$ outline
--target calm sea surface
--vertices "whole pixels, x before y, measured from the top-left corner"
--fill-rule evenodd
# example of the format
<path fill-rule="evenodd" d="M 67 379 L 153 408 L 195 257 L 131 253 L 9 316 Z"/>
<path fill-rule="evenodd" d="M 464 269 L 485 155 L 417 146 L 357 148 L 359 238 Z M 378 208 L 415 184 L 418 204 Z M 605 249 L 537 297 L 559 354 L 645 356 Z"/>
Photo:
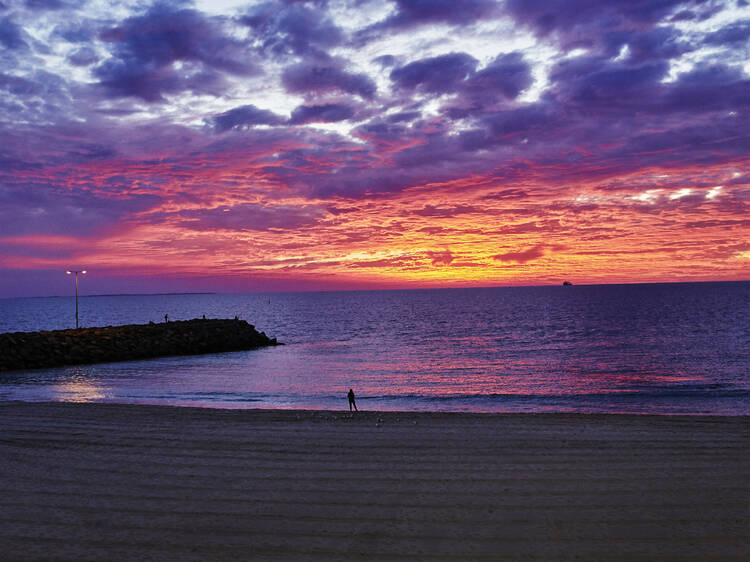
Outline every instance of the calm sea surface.
<path fill-rule="evenodd" d="M 0 400 L 47 401 L 86 401 L 183 405 L 224 408 L 346 408 L 346 391 L 354 387 L 360 409 L 501 412 L 589 412 L 750 414 L 750 282 L 716 283 L 300 293 L 119 296 L 91 296 L 78 299 L 82 326 L 159 322 L 167 313 L 171 320 L 238 316 L 288 345 L 252 351 L 29 371 L 0 372 Z M 74 322 L 74 298 L 0 299 L 0 332 L 70 328 Z"/>

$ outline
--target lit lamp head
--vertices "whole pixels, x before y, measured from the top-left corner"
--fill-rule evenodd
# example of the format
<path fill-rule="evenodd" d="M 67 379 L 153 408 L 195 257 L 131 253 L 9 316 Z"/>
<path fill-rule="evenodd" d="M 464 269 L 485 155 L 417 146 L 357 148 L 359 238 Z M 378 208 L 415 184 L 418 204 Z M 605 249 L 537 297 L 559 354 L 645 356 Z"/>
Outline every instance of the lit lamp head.
<path fill-rule="evenodd" d="M 81 272 L 82 274 L 86 274 L 87 272 L 86 270 L 82 270 Z"/>
<path fill-rule="evenodd" d="M 71 274 L 72 272 L 70 270 L 66 270 L 66 274 Z"/>

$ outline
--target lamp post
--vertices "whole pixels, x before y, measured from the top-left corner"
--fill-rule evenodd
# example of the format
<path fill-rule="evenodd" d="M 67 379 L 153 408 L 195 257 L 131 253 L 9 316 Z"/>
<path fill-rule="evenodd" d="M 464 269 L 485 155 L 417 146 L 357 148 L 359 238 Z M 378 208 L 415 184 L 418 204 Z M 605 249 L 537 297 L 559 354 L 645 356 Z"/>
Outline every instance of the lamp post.
<path fill-rule="evenodd" d="M 75 306 L 76 326 L 77 330 L 79 325 L 78 318 L 78 273 L 86 274 L 86 270 L 67 270 L 66 272 L 68 275 L 75 274 Z"/>

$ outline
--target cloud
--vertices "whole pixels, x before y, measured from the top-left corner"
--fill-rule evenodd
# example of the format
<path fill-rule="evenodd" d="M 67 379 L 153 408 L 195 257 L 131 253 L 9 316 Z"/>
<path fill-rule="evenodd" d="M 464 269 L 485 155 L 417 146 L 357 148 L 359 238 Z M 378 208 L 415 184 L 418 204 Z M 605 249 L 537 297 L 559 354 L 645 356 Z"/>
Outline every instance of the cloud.
<path fill-rule="evenodd" d="M 59 10 L 64 8 L 68 8 L 75 7 L 71 2 L 67 2 L 64 0 L 25 0 L 26 7 L 36 10 Z"/>
<path fill-rule="evenodd" d="M 448 218 L 463 214 L 482 212 L 482 209 L 469 205 L 459 205 L 447 207 L 439 207 L 431 205 L 425 205 L 423 208 L 415 210 L 411 213 L 415 215 L 427 217 L 433 217 Z"/>
<path fill-rule="evenodd" d="M 8 18 L 2 18 L 0 21 L 0 44 L 8 49 L 13 50 L 23 49 L 28 47 L 28 45 L 24 39 L 24 33 L 22 28 Z"/>
<path fill-rule="evenodd" d="M 321 105 L 303 105 L 295 108 L 289 120 L 290 124 L 302 124 L 314 122 L 338 122 L 350 119 L 354 116 L 355 111 L 351 106 L 343 104 L 323 104 Z"/>
<path fill-rule="evenodd" d="M 443 252 L 431 251 L 426 252 L 427 257 L 431 260 L 431 264 L 434 266 L 448 266 L 454 261 L 454 257 L 449 249 L 445 249 Z"/>
<path fill-rule="evenodd" d="M 747 169 L 750 150 L 750 81 L 744 65 L 749 21 L 737 19 L 719 29 L 713 20 L 697 26 L 719 2 L 621 1 L 395 2 L 373 27 L 372 2 L 266 2 L 217 17 L 197 11 L 192 3 L 134 2 L 104 14 L 101 2 L 75 10 L 47 9 L 70 2 L 16 0 L 0 17 L 0 229 L 22 236 L 68 234 L 85 242 L 115 231 L 119 261 L 158 248 L 184 267 L 193 267 L 190 257 L 207 248 L 227 263 L 248 263 L 244 245 L 262 233 L 264 260 L 273 265 L 291 253 L 313 273 L 320 254 L 398 256 L 377 261 L 383 267 L 428 271 L 431 280 L 440 276 L 431 266 L 474 264 L 496 271 L 505 263 L 532 263 L 523 272 L 561 265 L 549 240 L 564 238 L 572 245 L 606 240 L 606 251 L 626 256 L 655 236 L 706 239 L 698 244 L 719 247 L 718 238 L 741 238 L 748 209 Z M 610 270 L 635 281 L 651 274 L 610 263 Z M 360 49 L 364 27 L 378 42 Z M 462 249 L 456 258 L 448 251 L 424 251 L 445 246 Z M 499 278 L 479 270 L 473 280 Z M 310 123 L 339 123 L 336 127 L 301 126 Z M 669 199 L 679 189 L 693 189 L 690 194 Z M 500 11 L 514 19 L 491 22 Z M 54 258 L 41 244 L 38 256 Z M 5 252 L 21 252 L 16 240 Z M 370 280 L 386 272 L 367 271 Z"/>
<path fill-rule="evenodd" d="M 355 94 L 366 99 L 371 99 L 376 91 L 375 82 L 365 74 L 352 73 L 345 71 L 333 64 L 324 64 L 300 63 L 286 68 L 282 75 L 282 83 L 288 92 L 306 94 L 312 93 L 323 94 L 336 91 L 346 93 Z"/>
<path fill-rule="evenodd" d="M 704 39 L 704 43 L 711 45 L 719 45 L 742 44 L 746 42 L 750 39 L 750 19 L 744 19 L 732 23 L 714 32 L 707 34 Z"/>
<path fill-rule="evenodd" d="M 278 2 L 265 2 L 252 8 L 246 15 L 240 17 L 239 21 L 252 29 L 255 38 L 261 42 L 262 49 L 277 55 L 301 55 L 307 57 L 314 55 L 326 57 L 324 50 L 340 44 L 345 35 L 324 10 L 311 8 L 303 5 L 291 3 L 286 5 Z"/>
<path fill-rule="evenodd" d="M 627 63 L 632 64 L 638 64 L 651 61 L 674 59 L 697 48 L 696 46 L 687 41 L 683 40 L 681 32 L 676 29 L 667 27 L 660 27 L 641 33 L 634 33 L 622 38 L 622 45 L 628 45 L 628 56 Z"/>
<path fill-rule="evenodd" d="M 499 94 L 507 99 L 515 99 L 520 93 L 531 85 L 533 81 L 531 73 L 531 67 L 523 59 L 522 52 L 513 52 L 500 55 L 484 68 L 472 76 L 465 85 L 467 93 L 483 100 L 483 103 L 488 104 Z"/>
<path fill-rule="evenodd" d="M 253 105 L 245 105 L 233 109 L 216 116 L 213 119 L 214 128 L 219 131 L 227 131 L 233 129 L 241 129 L 255 126 L 256 125 L 278 125 L 284 122 L 282 118 L 276 114 L 268 110 L 259 109 Z"/>
<path fill-rule="evenodd" d="M 523 264 L 533 261 L 543 256 L 545 252 L 543 245 L 537 245 L 525 250 L 497 254 L 491 257 L 495 260 L 503 262 L 513 262 Z"/>
<path fill-rule="evenodd" d="M 389 123 L 397 123 L 413 121 L 413 120 L 421 118 L 422 116 L 421 112 L 417 111 L 402 111 L 387 116 L 385 120 Z"/>
<path fill-rule="evenodd" d="M 180 217 L 179 226 L 192 230 L 205 231 L 221 230 L 247 231 L 293 230 L 317 224 L 325 215 L 325 211 L 317 206 L 267 205 L 260 205 L 248 203 L 226 207 L 178 211 L 174 216 Z M 167 218 L 171 215 L 157 215 L 155 219 Z"/>
<path fill-rule="evenodd" d="M 456 91 L 467 78 L 473 73 L 478 61 L 466 53 L 452 53 L 415 61 L 391 71 L 390 78 L 397 87 L 404 89 L 420 90 L 425 92 L 442 94 Z"/>
<path fill-rule="evenodd" d="M 164 95 L 185 91 L 218 95 L 222 88 L 221 74 L 249 75 L 258 71 L 250 52 L 243 43 L 225 34 L 217 22 L 193 9 L 173 9 L 164 4 L 156 4 L 143 15 L 129 17 L 119 25 L 102 33 L 100 38 L 114 46 L 113 56 L 94 68 L 93 72 L 110 97 L 137 97 L 149 102 L 164 102 Z M 176 62 L 184 63 L 178 69 Z"/>
<path fill-rule="evenodd" d="M 555 92 L 558 99 L 577 106 L 603 108 L 613 108 L 619 111 L 624 109 L 649 103 L 660 86 L 661 81 L 667 74 L 670 66 L 665 62 L 650 62 L 635 66 L 614 62 L 598 57 L 579 57 L 559 64 L 550 72 L 550 79 L 555 85 Z"/>
<path fill-rule="evenodd" d="M 35 234 L 44 234 L 88 237 L 100 235 L 114 229 L 122 228 L 121 221 L 135 213 L 146 211 L 157 205 L 162 199 L 151 194 L 129 194 L 115 199 L 80 190 L 72 194 L 63 189 L 54 189 L 44 183 L 26 183 L 20 182 L 12 186 L 6 183 L 0 189 L 0 220 L 4 236 L 19 236 Z"/>
<path fill-rule="evenodd" d="M 624 37 L 623 32 L 643 31 L 649 29 L 678 9 L 701 4 L 703 0 L 663 0 L 656 2 L 649 0 L 634 0 L 623 2 L 616 0 L 606 0 L 594 2 L 586 0 L 507 0 L 503 7 L 518 23 L 528 26 L 540 37 L 553 36 L 568 50 L 576 47 L 595 48 L 616 53 L 621 43 L 612 39 Z"/>
<path fill-rule="evenodd" d="M 517 188 L 510 188 L 487 194 L 481 198 L 484 200 L 492 200 L 515 199 L 524 199 L 528 197 L 529 193 L 521 189 Z"/>
<path fill-rule="evenodd" d="M 420 25 L 440 23 L 454 25 L 466 25 L 491 16 L 498 12 L 498 3 L 493 0 L 463 0 L 459 2 L 452 0 L 395 0 L 396 12 L 387 18 L 366 28 L 359 33 L 359 37 L 367 39 L 377 38 L 380 33 L 415 27 Z"/>
<path fill-rule="evenodd" d="M 99 57 L 91 47 L 83 47 L 78 49 L 67 56 L 67 61 L 74 66 L 88 66 L 99 61 Z"/>

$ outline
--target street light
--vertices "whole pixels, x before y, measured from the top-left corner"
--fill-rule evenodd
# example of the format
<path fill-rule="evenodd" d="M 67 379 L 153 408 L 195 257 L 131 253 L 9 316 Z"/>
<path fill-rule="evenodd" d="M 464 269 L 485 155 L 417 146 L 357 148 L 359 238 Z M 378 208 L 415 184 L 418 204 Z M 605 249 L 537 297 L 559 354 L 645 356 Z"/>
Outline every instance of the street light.
<path fill-rule="evenodd" d="M 68 275 L 75 274 L 75 304 L 76 326 L 77 330 L 79 325 L 78 318 L 78 273 L 86 274 L 86 270 L 67 270 L 66 272 Z"/>

